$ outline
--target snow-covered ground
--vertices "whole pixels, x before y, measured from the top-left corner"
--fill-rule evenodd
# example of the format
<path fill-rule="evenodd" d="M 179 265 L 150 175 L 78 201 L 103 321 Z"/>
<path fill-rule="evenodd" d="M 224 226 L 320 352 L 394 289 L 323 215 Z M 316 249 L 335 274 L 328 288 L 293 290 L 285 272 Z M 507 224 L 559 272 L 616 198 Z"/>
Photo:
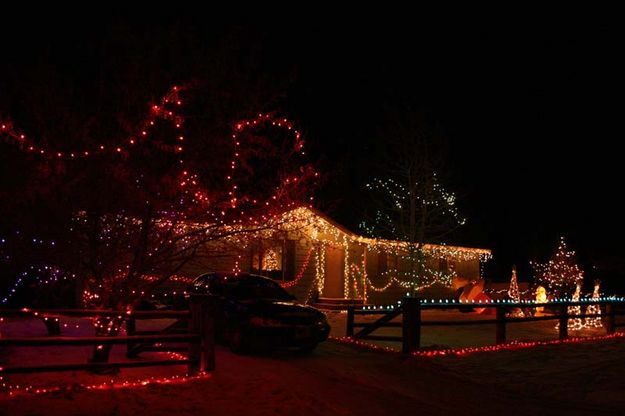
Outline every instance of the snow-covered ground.
<path fill-rule="evenodd" d="M 403 357 L 399 354 L 375 352 L 329 341 L 322 344 L 310 355 L 291 352 L 279 352 L 258 356 L 238 356 L 219 346 L 217 352 L 217 370 L 204 379 L 170 385 L 156 385 L 127 389 L 92 391 L 71 390 L 47 395 L 23 395 L 0 398 L 0 415 L 126 415 L 217 414 L 240 415 L 386 415 L 405 412 L 424 414 L 526 414 L 534 413 L 567 414 L 620 414 L 625 412 L 625 380 L 620 376 L 625 369 L 625 342 L 622 338 L 595 342 L 545 346 L 521 350 L 432 358 Z M 82 372 L 18 376 L 24 381 L 58 384 L 122 378 L 146 374 L 150 371 L 165 375 L 184 372 L 184 368 L 166 368 L 122 370 L 118 376 L 97 376 Z M 59 360 L 79 361 L 85 359 L 89 349 L 49 348 L 38 353 L 29 348 L 0 351 L 0 362 L 47 362 L 54 355 Z M 41 322 L 33 321 L 24 327 L 24 322 L 4 323 L 0 328 L 4 335 L 20 328 L 32 336 L 45 330 Z M 437 334 L 433 328 L 432 343 L 452 346 L 463 333 Z M 344 314 L 330 314 L 338 336 Z M 495 331 L 489 326 L 483 330 L 484 343 L 491 343 Z M 556 338 L 553 323 L 549 323 L 550 338 Z M 123 359 L 123 348 L 118 347 L 116 358 Z M 437 331 L 451 331 L 448 326 Z"/>
<path fill-rule="evenodd" d="M 423 326 L 421 332 L 421 342 L 423 348 L 453 348 L 491 345 L 495 343 L 495 324 L 481 324 L 480 325 L 458 326 Z M 542 321 L 521 323 L 509 323 L 506 327 L 507 341 L 545 341 L 558 339 L 558 332 L 555 327 L 557 320 Z M 472 320 L 476 321 L 494 319 L 495 316 L 472 313 L 466 313 L 450 310 L 427 310 L 422 312 L 422 321 L 433 321 Z M 332 327 L 331 336 L 343 338 L 346 334 L 346 313 L 327 311 L 327 316 Z M 578 331 L 570 331 L 569 336 L 594 336 L 607 334 L 604 328 L 588 328 Z M 401 328 L 380 328 L 371 335 L 401 335 Z M 355 322 L 372 322 L 380 318 L 380 315 L 356 315 Z M 375 341 L 371 343 L 399 349 L 399 343 Z M 401 316 L 396 318 L 391 322 L 401 322 Z"/>

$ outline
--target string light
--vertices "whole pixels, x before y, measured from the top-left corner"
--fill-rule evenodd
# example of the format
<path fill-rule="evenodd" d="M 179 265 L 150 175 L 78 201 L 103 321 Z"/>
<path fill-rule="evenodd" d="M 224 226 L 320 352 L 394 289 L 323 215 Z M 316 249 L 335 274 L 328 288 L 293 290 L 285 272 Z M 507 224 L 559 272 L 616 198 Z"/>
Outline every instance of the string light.
<path fill-rule="evenodd" d="M 428 271 L 429 281 L 416 287 L 411 274 L 401 270 L 395 269 L 388 270 L 379 275 L 390 279 L 383 287 L 376 287 L 366 275 L 366 257 L 368 253 L 384 252 L 400 256 L 410 251 L 410 243 L 403 241 L 398 241 L 379 239 L 360 236 L 343 229 L 328 221 L 316 212 L 307 207 L 300 207 L 289 212 L 290 219 L 283 218 L 282 224 L 288 224 L 292 230 L 298 230 L 316 243 L 321 247 L 321 251 L 317 258 L 315 270 L 319 293 L 323 293 L 323 287 L 325 268 L 325 246 L 330 245 L 342 247 L 344 252 L 343 279 L 343 291 L 345 298 L 351 297 L 351 291 L 364 293 L 368 289 L 378 292 L 388 289 L 391 285 L 396 284 L 402 287 L 418 290 L 428 287 L 438 282 L 449 286 L 456 272 L 445 272 L 432 269 Z M 475 248 L 429 244 L 425 244 L 422 249 L 428 258 L 442 259 L 461 261 L 487 261 L 491 256 L 490 250 Z M 349 250 L 354 245 L 363 248 L 363 256 L 360 260 Z M 358 287 L 354 282 L 361 282 Z"/>
<path fill-rule="evenodd" d="M 19 288 L 29 279 L 34 281 L 36 285 L 47 285 L 55 283 L 59 281 L 74 278 L 76 275 L 69 275 L 62 273 L 59 268 L 52 266 L 42 266 L 38 267 L 32 266 L 28 270 L 21 273 L 10 288 L 5 296 L 0 299 L 0 304 L 4 305 L 8 303 L 11 298 L 17 293 Z"/>
<path fill-rule="evenodd" d="M 525 349 L 543 346 L 559 345 L 564 344 L 572 344 L 601 341 L 616 339 L 625 338 L 625 333 L 620 332 L 616 332 L 612 334 L 598 336 L 580 337 L 572 337 L 564 339 L 545 341 L 514 341 L 503 344 L 486 346 L 442 349 L 413 351 L 411 355 L 416 357 L 431 358 L 446 356 L 466 356 L 471 354 Z M 381 351 L 390 353 L 399 354 L 399 350 L 391 347 L 381 346 L 369 343 L 349 337 L 328 337 L 331 339 L 338 342 L 362 347 L 376 351 Z"/>
<path fill-rule="evenodd" d="M 509 299 L 489 299 L 474 301 L 476 300 L 448 299 L 419 299 L 421 304 L 425 306 L 447 306 L 451 308 L 456 307 L 461 307 L 469 305 L 490 305 L 493 307 L 500 305 L 508 307 L 536 307 L 542 305 L 560 305 L 575 302 L 583 304 L 590 304 L 598 302 L 625 303 L 625 297 L 609 296 L 601 296 L 596 299 L 586 298 L 580 298 L 576 300 L 572 298 L 558 298 L 548 299 L 544 302 L 538 302 L 532 299 L 522 300 L 517 303 Z M 367 305 L 364 309 L 371 309 L 382 308 L 385 306 L 375 305 Z"/>
<path fill-rule="evenodd" d="M 0 122 L 0 136 L 6 143 L 15 144 L 21 149 L 29 153 L 36 154 L 46 158 L 63 159 L 70 159 L 87 158 L 104 153 L 125 154 L 137 144 L 146 142 L 150 131 L 159 119 L 172 122 L 176 128 L 181 128 L 182 118 L 173 111 L 172 106 L 180 106 L 182 102 L 179 95 L 181 90 L 178 86 L 173 86 L 161 99 L 158 104 L 150 105 L 150 116 L 143 122 L 136 135 L 131 136 L 117 142 L 117 144 L 109 145 L 102 144 L 89 148 L 66 150 L 47 148 L 43 147 L 24 133 L 16 129 L 11 121 L 7 120 Z M 162 143 L 158 143 L 160 149 L 172 151 L 177 153 L 183 150 L 182 145 L 168 146 Z M 182 135 L 178 139 L 185 139 Z"/>
<path fill-rule="evenodd" d="M 373 222 L 362 221 L 359 226 L 369 237 L 387 237 L 406 242 L 406 250 L 399 250 L 394 253 L 403 264 L 409 266 L 394 271 L 386 287 L 395 282 L 415 293 L 418 287 L 428 287 L 438 282 L 449 287 L 453 278 L 453 273 L 446 273 L 431 267 L 425 259 L 423 241 L 416 241 L 415 215 L 427 218 L 426 213 L 436 212 L 437 217 L 447 219 L 450 223 L 450 227 L 465 224 L 465 219 L 460 217 L 456 205 L 456 199 L 454 194 L 447 191 L 441 186 L 435 173 L 422 180 L 417 181 L 411 175 L 408 180 L 410 189 L 391 178 L 384 179 L 376 178 L 366 185 L 366 189 L 372 193 L 374 198 L 382 208 L 376 211 Z M 426 223 L 420 224 L 420 232 L 424 233 L 429 224 L 426 219 Z M 435 252 L 438 248 L 431 252 L 429 257 L 436 256 Z M 446 253 L 439 257 L 446 259 Z"/>
<path fill-rule="evenodd" d="M 156 231 L 164 235 L 168 232 L 172 235 L 166 243 L 173 246 L 175 240 L 181 253 L 185 247 L 192 247 L 200 240 L 213 241 L 221 239 L 233 241 L 243 239 L 242 235 L 273 222 L 277 214 L 295 206 L 295 202 L 289 200 L 291 194 L 295 194 L 296 187 L 304 188 L 312 180 L 319 177 L 318 173 L 308 166 L 298 165 L 291 171 L 280 177 L 278 185 L 265 200 L 241 195 L 237 180 L 240 175 L 235 168 L 243 164 L 242 158 L 246 144 L 243 134 L 252 133 L 254 128 L 271 128 L 282 129 L 292 135 L 293 141 L 287 156 L 305 156 L 301 134 L 289 120 L 268 114 L 259 114 L 255 119 L 241 122 L 234 127 L 232 170 L 226 179 L 230 187 L 227 204 L 210 199 L 197 174 L 190 171 L 188 167 L 180 168 L 178 190 L 184 198 L 179 198 L 179 205 L 161 213 L 163 217 L 155 219 Z M 151 114 L 140 130 L 139 138 L 132 137 L 115 145 L 101 145 L 89 150 L 59 151 L 41 148 L 23 134 L 16 131 L 11 123 L 4 123 L 0 135 L 5 141 L 18 144 L 21 150 L 32 151 L 48 157 L 69 159 L 91 156 L 108 151 L 126 154 L 129 144 L 134 145 L 146 140 L 157 119 L 171 120 L 177 129 L 181 129 L 184 119 L 173 110 L 181 105 L 180 88 L 174 86 L 171 91 L 162 98 L 159 104 L 151 106 Z M 137 288 L 127 288 L 128 295 L 124 291 L 124 286 L 117 283 L 129 278 L 130 261 L 126 264 L 120 264 L 113 276 L 97 279 L 88 275 L 85 280 L 88 286 L 83 295 L 84 304 L 97 306 L 112 294 L 127 298 L 126 301 L 131 302 L 146 292 Z M 127 236 L 132 237 L 132 230 L 142 228 L 142 222 L 136 218 L 120 215 L 108 215 L 101 219 L 105 224 L 98 238 L 106 248 L 119 242 L 119 230 Z M 186 219 L 200 207 L 204 207 L 203 216 L 214 219 L 212 223 L 191 223 Z M 183 149 L 179 142 L 184 141 L 184 136 L 178 133 L 176 146 L 167 147 L 160 143 L 157 149 L 172 150 L 179 154 Z M 159 256 L 161 247 L 157 244 L 145 254 L 153 259 Z M 87 225 L 87 216 L 82 213 L 73 219 L 78 226 Z M 241 272 L 241 255 L 235 262 L 235 272 Z M 135 280 L 145 282 L 144 276 L 138 273 Z M 254 216 L 248 214 L 248 209 L 256 207 Z M 194 202 L 196 206 L 184 207 L 185 202 Z M 142 182 L 139 177 L 136 182 L 139 189 Z M 20 285 L 23 280 L 18 280 L 15 285 Z M 199 233 L 200 229 L 205 229 L 206 233 Z M 154 282 L 164 279 L 160 276 Z"/>
<path fill-rule="evenodd" d="M 242 195 L 240 185 L 237 180 L 240 175 L 238 168 L 244 164 L 245 134 L 252 133 L 259 128 L 273 128 L 282 129 L 292 136 L 289 154 L 305 156 L 304 144 L 300 133 L 288 119 L 260 113 L 255 118 L 236 123 L 232 134 L 233 156 L 230 162 L 230 171 L 224 179 L 229 185 L 228 204 L 221 204 L 210 199 L 198 176 L 187 168 L 181 169 L 179 185 L 181 193 L 208 210 L 204 213 L 221 227 L 224 236 L 246 233 L 256 225 L 271 223 L 277 211 L 295 207 L 293 202 L 285 198 L 290 194 L 286 190 L 296 185 L 300 186 L 306 180 L 319 177 L 318 172 L 301 166 L 283 177 L 271 196 L 265 201 Z M 22 147 L 27 143 L 26 150 L 38 151 L 42 154 L 53 157 L 73 158 L 89 156 L 106 151 L 125 153 L 129 147 L 145 140 L 159 118 L 172 121 L 179 130 L 184 120 L 173 110 L 181 104 L 179 87 L 173 87 L 171 91 L 162 98 L 159 104 L 151 106 L 151 115 L 141 128 L 137 137 L 131 137 L 111 146 L 101 145 L 94 149 L 59 152 L 38 147 L 8 123 L 4 123 L 2 137 Z M 368 238 L 346 233 L 315 218 L 309 219 L 318 230 L 335 236 L 346 251 L 344 295 L 348 297 L 350 291 L 366 297 L 367 286 L 370 282 L 366 275 L 366 251 L 361 262 L 356 259 L 350 262 L 349 246 L 354 243 L 364 246 L 367 251 L 391 250 L 399 254 L 412 248 L 405 242 Z M 112 281 L 103 283 L 90 277 L 85 280 L 91 286 L 85 293 L 84 299 L 87 304 L 103 302 L 102 294 L 121 293 L 114 283 L 128 275 L 128 265 L 118 267 Z M 490 256 L 490 251 L 432 245 L 424 245 L 422 249 L 434 258 L 456 258 L 460 260 L 487 260 Z M 213 223 L 193 224 L 183 224 L 161 218 L 156 221 L 158 228 L 170 227 L 181 244 L 192 245 L 195 241 L 183 234 L 194 234 L 198 228 L 206 227 Z M 137 219 L 120 216 L 110 216 L 105 219 L 122 229 L 141 225 Z M 316 258 L 316 277 L 317 287 L 322 293 L 324 282 L 324 267 L 325 255 L 322 251 Z M 454 206 L 455 198 L 452 194 L 446 193 L 437 183 L 433 186 L 449 207 Z M 249 215 L 248 210 L 253 207 L 271 207 L 274 214 Z M 436 281 L 451 282 L 451 276 L 433 270 L 429 275 Z M 399 280 L 397 273 L 389 280 L 405 287 L 415 287 L 410 282 L 414 276 Z M 112 224 L 100 237 L 107 243 L 119 237 L 112 231 Z M 139 296 L 145 292 L 133 288 L 129 293 Z M 148 251 L 147 256 L 159 256 L 158 249 Z M 169 149 L 178 152 L 183 150 L 181 145 L 177 144 Z M 292 209 L 290 215 L 302 215 L 301 209 Z M 240 259 L 235 261 L 235 271 L 240 271 L 241 264 Z M 86 217 L 77 217 L 76 221 L 83 224 Z M 181 218 L 186 218 L 186 213 L 176 213 Z M 178 135 L 178 142 L 184 141 L 184 136 Z M 240 237 L 223 237 L 233 241 Z M 323 238 L 312 239 L 319 244 Z M 232 218 L 231 213 L 235 213 L 239 218 Z"/>
<path fill-rule="evenodd" d="M 225 179 L 230 184 L 229 197 L 230 208 L 240 210 L 241 217 L 246 216 L 245 209 L 257 206 L 266 206 L 275 205 L 284 208 L 295 207 L 293 202 L 283 202 L 284 199 L 289 197 L 289 192 L 284 192 L 288 187 L 299 186 L 310 179 L 318 178 L 320 174 L 313 169 L 302 165 L 298 166 L 291 172 L 284 172 L 279 184 L 272 195 L 268 195 L 266 200 L 255 199 L 248 196 L 240 195 L 240 187 L 237 181 L 239 169 L 243 163 L 243 136 L 247 133 L 259 128 L 271 127 L 284 130 L 291 133 L 293 139 L 282 158 L 291 158 L 296 155 L 305 156 L 304 143 L 301 137 L 301 132 L 297 130 L 292 122 L 285 118 L 279 118 L 267 113 L 259 113 L 255 118 L 241 121 L 235 124 L 232 139 L 234 151 L 230 164 L 230 170 Z"/>
<path fill-rule="evenodd" d="M 288 282 L 280 282 L 280 285 L 284 288 L 289 288 L 297 285 L 303 276 L 308 267 L 314 247 L 311 247 L 307 253 L 300 269 L 296 275 L 295 280 Z"/>
<path fill-rule="evenodd" d="M 117 381 L 110 379 L 109 381 L 95 384 L 74 383 L 66 386 L 42 387 L 36 387 L 32 385 L 14 385 L 7 383 L 0 375 L 0 385 L 10 398 L 20 395 L 37 395 L 55 393 L 68 391 L 93 390 L 110 390 L 136 388 L 140 388 L 152 385 L 175 384 L 185 383 L 190 381 L 206 379 L 210 377 L 209 373 L 202 372 L 195 375 L 190 375 L 186 374 L 167 377 L 150 377 L 142 379 L 129 380 L 125 381 Z"/>

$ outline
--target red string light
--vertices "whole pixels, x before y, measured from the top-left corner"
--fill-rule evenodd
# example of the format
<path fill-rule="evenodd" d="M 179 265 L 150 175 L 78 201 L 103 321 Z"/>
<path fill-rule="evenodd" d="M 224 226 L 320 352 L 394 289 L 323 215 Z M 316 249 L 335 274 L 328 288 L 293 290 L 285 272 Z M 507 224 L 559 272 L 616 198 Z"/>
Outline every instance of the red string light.
<path fill-rule="evenodd" d="M 293 144 L 291 148 L 293 152 L 301 155 L 305 155 L 305 151 L 303 150 L 304 142 L 301 138 L 301 132 L 297 130 L 292 122 L 285 118 L 278 118 L 268 114 L 259 113 L 256 118 L 239 122 L 234 127 L 234 131 L 232 137 L 234 151 L 232 159 L 230 163 L 231 172 L 226 176 L 226 180 L 232 184 L 229 192 L 231 208 L 235 209 L 244 199 L 238 193 L 238 186 L 235 180 L 237 167 L 241 165 L 241 135 L 253 128 L 269 125 L 291 131 L 294 139 Z M 271 200 L 278 201 L 280 198 L 280 188 L 296 184 L 302 181 L 309 172 L 305 172 L 300 174 L 291 173 L 287 175 L 276 189 L 278 191 L 272 195 L 265 201 L 254 200 L 246 201 L 249 205 L 254 206 L 270 205 Z M 316 178 L 320 175 L 316 172 L 312 172 Z M 287 204 L 286 207 L 294 206 L 292 204 Z M 246 215 L 242 210 L 241 215 Z"/>
<path fill-rule="evenodd" d="M 203 187 L 199 177 L 186 167 L 180 170 L 179 190 L 191 198 L 180 198 L 179 217 L 184 221 L 177 225 L 176 233 L 191 235 L 194 231 L 212 223 L 228 227 L 239 227 L 271 223 L 276 215 L 289 208 L 294 208 L 296 204 L 291 197 L 294 185 L 302 185 L 305 179 L 319 177 L 318 173 L 304 166 L 300 166 L 279 179 L 277 187 L 264 190 L 269 197 L 261 199 L 237 194 L 242 190 L 235 179 L 236 165 L 241 163 L 243 138 L 238 136 L 255 127 L 286 129 L 289 142 L 288 155 L 305 155 L 301 134 L 290 121 L 267 114 L 259 114 L 256 118 L 241 122 L 234 126 L 233 137 L 234 144 L 231 165 L 233 171 L 228 174 L 225 196 L 215 201 L 209 201 L 209 192 Z M 150 107 L 151 115 L 138 131 L 136 137 L 130 137 L 114 145 L 100 145 L 93 148 L 70 151 L 58 151 L 40 147 L 23 133 L 14 129 L 12 123 L 0 123 L 0 137 L 11 143 L 17 144 L 19 148 L 28 152 L 34 152 L 52 158 L 80 158 L 106 152 L 125 154 L 130 147 L 145 141 L 150 134 L 150 129 L 155 128 L 157 119 L 172 121 L 177 129 L 181 128 L 184 119 L 172 111 L 172 107 L 181 105 L 180 88 L 174 86 L 157 104 Z M 98 303 L 102 301 L 102 293 L 116 289 L 109 281 L 106 284 L 91 288 L 83 293 L 84 304 Z M 203 222 L 199 223 L 183 222 L 190 217 L 188 213 L 201 211 Z M 180 152 L 184 149 L 180 144 L 185 140 L 184 136 L 177 134 L 173 152 Z M 124 279 L 126 269 L 120 268 L 118 276 L 112 276 L 113 280 Z M 158 226 L 167 227 L 173 224 L 166 219 L 162 219 L 157 222 Z M 245 210 L 256 207 L 264 208 L 252 216 Z M 295 285 L 301 278 L 306 266 L 291 285 Z M 22 282 L 19 278 L 12 289 L 12 294 Z M 145 294 L 134 289 L 131 294 Z M 236 229 L 224 233 L 237 233 Z M 190 201 L 194 207 L 185 206 Z M 4 303 L 8 302 L 10 294 L 8 294 Z M 118 329 L 113 327 L 109 332 Z M 185 242 L 184 238 L 179 241 Z"/>
<path fill-rule="evenodd" d="M 314 247 L 311 247 L 306 255 L 305 259 L 299 271 L 294 280 L 289 282 L 281 283 L 279 284 L 284 288 L 290 288 L 294 286 L 300 281 L 308 267 L 311 256 L 313 251 L 314 251 Z"/>
<path fill-rule="evenodd" d="M 151 377 L 142 379 L 119 381 L 111 379 L 109 381 L 96 384 L 73 384 L 68 386 L 36 387 L 31 385 L 8 384 L 4 379 L 0 374 L 0 388 L 11 397 L 24 394 L 45 394 L 73 390 L 103 390 L 133 388 L 142 387 L 150 385 L 173 384 L 179 384 L 194 380 L 205 379 L 209 378 L 210 374 L 205 372 L 201 372 L 196 375 L 182 374 L 165 377 Z M 186 359 L 187 357 L 177 352 L 168 351 L 159 353 L 166 355 L 171 359 Z M 2 371 L 2 367 L 0 367 L 0 372 Z"/>
<path fill-rule="evenodd" d="M 38 388 L 32 385 L 25 386 L 21 385 L 12 385 L 4 382 L 0 376 L 1 387 L 7 392 L 9 397 L 26 394 L 36 394 L 34 395 L 54 393 L 63 391 L 80 390 L 101 390 L 122 389 L 144 387 L 150 385 L 175 384 L 185 383 L 190 381 L 209 378 L 211 374 L 205 373 L 200 373 L 192 376 L 187 374 L 168 377 L 152 377 L 129 381 L 116 381 L 112 379 L 107 382 L 103 382 L 98 384 L 74 384 L 67 386 L 42 387 Z"/>
<path fill-rule="evenodd" d="M 174 86 L 160 99 L 159 104 L 150 106 L 150 116 L 142 124 L 137 135 L 120 140 L 117 145 L 106 145 L 102 144 L 89 148 L 70 150 L 64 150 L 45 148 L 32 139 L 23 132 L 15 128 L 12 122 L 4 121 L 0 123 L 0 136 L 5 142 L 17 144 L 23 150 L 29 153 L 37 154 L 47 158 L 68 159 L 86 158 L 107 152 L 126 154 L 134 145 L 145 142 L 149 135 L 149 131 L 158 119 L 171 121 L 177 129 L 181 128 L 183 118 L 169 109 L 173 104 L 180 106 L 182 102 L 179 96 L 181 88 Z M 181 152 L 183 149 L 181 145 L 169 146 L 159 143 L 161 149 L 168 149 L 174 152 Z M 184 140 L 183 136 L 179 136 L 179 141 Z"/>
<path fill-rule="evenodd" d="M 573 337 L 560 340 L 540 341 L 514 341 L 504 344 L 474 347 L 453 348 L 433 350 L 421 350 L 412 352 L 411 355 L 417 357 L 463 356 L 476 353 L 493 352 L 508 350 L 517 350 L 543 346 L 589 342 L 621 338 L 625 338 L 625 333 L 619 332 L 602 336 L 580 337 Z M 382 351 L 392 353 L 400 353 L 399 349 L 372 344 L 349 337 L 328 337 L 336 342 L 353 345 L 377 351 Z"/>

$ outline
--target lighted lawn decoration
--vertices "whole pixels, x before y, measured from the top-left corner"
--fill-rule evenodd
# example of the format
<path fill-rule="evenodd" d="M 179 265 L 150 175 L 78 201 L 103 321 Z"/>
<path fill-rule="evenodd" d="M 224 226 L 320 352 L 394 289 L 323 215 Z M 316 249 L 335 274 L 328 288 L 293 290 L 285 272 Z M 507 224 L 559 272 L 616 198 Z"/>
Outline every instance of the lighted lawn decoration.
<path fill-rule="evenodd" d="M 577 317 L 574 317 L 568 320 L 568 330 L 581 330 L 584 326 L 581 318 Z M 568 311 L 569 316 L 581 315 L 581 306 L 577 305 L 578 306 L 569 306 Z M 581 290 L 581 282 L 576 285 L 576 289 L 572 297 L 572 301 L 576 302 L 580 300 Z"/>
<path fill-rule="evenodd" d="M 536 303 L 545 303 L 548 301 L 546 289 L 542 286 L 538 286 L 536 289 L 535 294 L 535 299 Z M 544 311 L 544 307 L 540 306 L 542 307 L 536 307 L 535 310 L 537 314 L 542 312 Z"/>
<path fill-rule="evenodd" d="M 514 264 L 512 267 L 512 274 L 509 288 L 507 293 L 509 298 L 515 303 L 520 303 L 520 293 L 518 285 L 516 267 Z M 516 308 L 507 315 L 513 317 L 525 317 L 523 312 L 520 308 Z"/>
<path fill-rule="evenodd" d="M 584 326 L 587 328 L 600 328 L 603 326 L 602 321 L 600 316 L 595 317 L 586 317 L 585 319 Z M 590 304 L 586 310 L 586 314 L 601 314 L 600 304 Z M 594 283 L 594 289 L 592 297 L 592 300 L 598 300 L 600 296 L 600 291 L 599 293 L 600 285 L 600 280 L 596 279 Z"/>
<path fill-rule="evenodd" d="M 568 314 L 571 317 L 568 321 L 567 326 L 568 330 L 573 331 L 577 331 L 582 329 L 585 327 L 582 318 L 576 317 L 576 315 L 581 315 L 581 308 L 580 304 L 575 306 L 570 306 L 567 308 Z M 575 302 L 579 301 L 581 292 L 581 283 L 576 286 L 576 289 L 572 296 L 571 301 Z M 555 326 L 556 330 L 559 330 L 559 322 Z"/>

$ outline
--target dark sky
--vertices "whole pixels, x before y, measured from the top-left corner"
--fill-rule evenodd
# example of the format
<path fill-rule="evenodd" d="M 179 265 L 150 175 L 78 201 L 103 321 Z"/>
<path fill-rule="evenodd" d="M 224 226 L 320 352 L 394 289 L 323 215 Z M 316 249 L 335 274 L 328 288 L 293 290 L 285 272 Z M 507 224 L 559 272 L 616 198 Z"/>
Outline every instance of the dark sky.
<path fill-rule="evenodd" d="M 359 221 L 353 208 L 362 199 L 362 186 L 370 176 L 375 143 L 385 139 L 392 147 L 392 131 L 380 133 L 381 120 L 388 111 L 417 108 L 426 118 L 429 127 L 448 142 L 451 184 L 460 197 L 460 206 L 470 222 L 449 241 L 459 244 L 492 248 L 495 258 L 487 269 L 487 277 L 508 279 L 510 264 L 517 263 L 522 280 L 529 278 L 529 259 L 545 260 L 555 248 L 559 235 L 566 235 L 587 271 L 611 278 L 624 278 L 625 270 L 621 196 L 622 186 L 621 117 L 623 88 L 622 41 L 615 27 L 588 21 L 561 24 L 556 21 L 539 22 L 523 19 L 515 22 L 487 23 L 405 19 L 390 14 L 366 19 L 313 19 L 251 20 L 230 25 L 219 18 L 92 16 L 88 19 L 43 19 L 9 21 L 0 29 L 2 52 L 0 76 L 25 82 L 43 72 L 42 60 L 53 64 L 54 70 L 79 85 L 88 85 L 107 61 L 107 71 L 125 71 L 124 65 L 139 65 L 145 60 L 172 69 L 172 79 L 205 75 L 194 68 L 205 68 L 212 56 L 224 66 L 239 63 L 250 80 L 265 77 L 286 85 L 286 99 L 278 102 L 276 110 L 287 110 L 302 125 L 313 154 L 320 156 L 331 177 L 321 194 L 332 204 L 334 217 L 352 228 Z M 165 52 L 185 46 L 183 71 Z M 231 48 L 237 59 L 219 61 L 218 55 Z M 12 109 L 2 108 L 0 113 L 10 114 Z"/>

